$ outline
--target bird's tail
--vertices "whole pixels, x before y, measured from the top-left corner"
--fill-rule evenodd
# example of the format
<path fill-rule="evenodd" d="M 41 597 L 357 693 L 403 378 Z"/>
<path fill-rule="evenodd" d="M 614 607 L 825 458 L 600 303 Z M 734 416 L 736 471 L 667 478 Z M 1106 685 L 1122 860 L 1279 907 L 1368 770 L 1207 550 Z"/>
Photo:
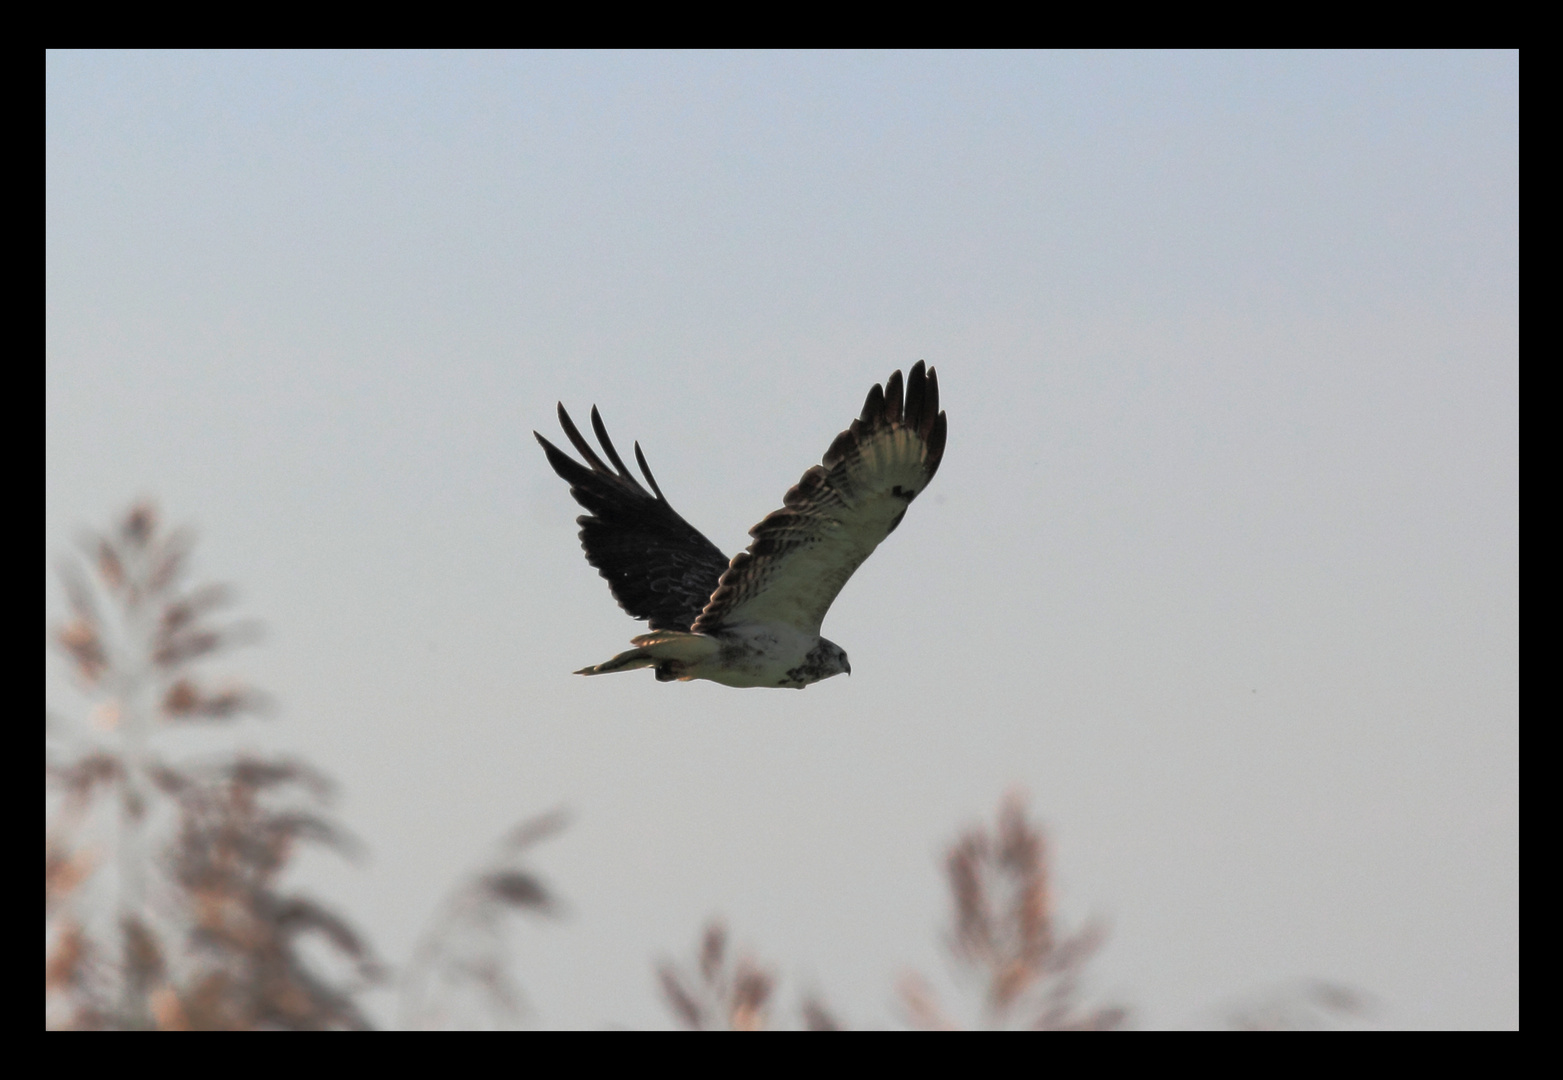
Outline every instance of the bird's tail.
<path fill-rule="evenodd" d="M 672 630 L 662 630 L 632 638 L 632 642 L 637 648 L 619 654 L 607 661 L 575 672 L 580 675 L 592 675 L 654 667 L 658 681 L 695 678 L 692 669 L 716 655 L 719 648 L 717 641 L 708 635 Z"/>

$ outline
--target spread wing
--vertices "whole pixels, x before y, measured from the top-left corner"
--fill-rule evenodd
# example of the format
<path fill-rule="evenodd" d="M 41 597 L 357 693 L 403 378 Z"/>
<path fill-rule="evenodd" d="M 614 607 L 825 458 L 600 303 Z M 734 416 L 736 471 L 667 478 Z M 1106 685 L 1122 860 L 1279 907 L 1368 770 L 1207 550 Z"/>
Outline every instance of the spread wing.
<path fill-rule="evenodd" d="M 918 361 L 903 384 L 900 370 L 870 391 L 860 417 L 832 443 L 821 464 L 810 468 L 784 498 L 784 507 L 768 515 L 749 532 L 754 539 L 747 550 L 735 556 L 692 629 L 710 633 L 724 626 L 755 622 L 784 624 L 817 635 L 826 612 L 850 576 L 900 522 L 910 502 L 925 488 L 939 466 L 946 440 L 946 417 L 939 409 L 936 373 Z"/>
<path fill-rule="evenodd" d="M 557 411 L 562 428 L 587 465 L 582 465 L 534 432 L 555 472 L 571 484 L 570 493 L 589 513 L 578 518 L 580 540 L 588 562 L 599 570 L 622 608 L 635 618 L 648 620 L 651 629 L 689 630 L 729 565 L 727 557 L 670 506 L 651 474 L 637 442 L 634 448 L 638 466 L 652 490 L 648 492 L 626 469 L 609 438 L 595 405 L 591 412 L 592 427 L 613 468 L 609 468 L 584 439 L 560 403 Z"/>

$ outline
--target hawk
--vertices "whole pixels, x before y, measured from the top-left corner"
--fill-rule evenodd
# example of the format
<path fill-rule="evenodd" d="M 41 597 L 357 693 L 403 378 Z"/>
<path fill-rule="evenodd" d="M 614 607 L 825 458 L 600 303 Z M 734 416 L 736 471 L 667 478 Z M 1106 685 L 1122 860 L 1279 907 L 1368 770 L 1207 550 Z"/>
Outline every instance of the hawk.
<path fill-rule="evenodd" d="M 651 667 L 658 681 L 703 679 L 734 687 L 803 687 L 851 669 L 844 649 L 819 635 L 824 616 L 851 575 L 900 523 L 910 502 L 926 487 L 938 469 L 946 443 L 946 416 L 939 408 L 936 372 L 919 361 L 904 381 L 900 370 L 870 390 L 859 417 L 831 443 L 820 464 L 810 468 L 783 498 L 783 505 L 750 529 L 751 545 L 730 559 L 672 508 L 652 475 L 638 442 L 633 451 L 649 491 L 624 466 L 594 405 L 590 421 L 607 462 L 589 445 L 560 403 L 557 417 L 585 465 L 534 432 L 555 472 L 570 484 L 570 494 L 589 512 L 577 519 L 586 560 L 599 570 L 620 606 L 634 618 L 647 620 L 651 632 L 631 639 L 634 648 L 575 674 L 593 675 Z"/>

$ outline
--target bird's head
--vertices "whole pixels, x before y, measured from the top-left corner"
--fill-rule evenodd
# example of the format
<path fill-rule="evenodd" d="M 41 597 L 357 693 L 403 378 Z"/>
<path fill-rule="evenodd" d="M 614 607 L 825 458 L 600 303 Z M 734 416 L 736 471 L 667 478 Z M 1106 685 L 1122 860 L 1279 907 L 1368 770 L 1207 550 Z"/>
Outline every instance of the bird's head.
<path fill-rule="evenodd" d="M 820 657 L 820 669 L 822 673 L 818 678 L 823 679 L 842 673 L 851 674 L 851 669 L 847 654 L 839 645 L 822 637 L 815 651 Z"/>

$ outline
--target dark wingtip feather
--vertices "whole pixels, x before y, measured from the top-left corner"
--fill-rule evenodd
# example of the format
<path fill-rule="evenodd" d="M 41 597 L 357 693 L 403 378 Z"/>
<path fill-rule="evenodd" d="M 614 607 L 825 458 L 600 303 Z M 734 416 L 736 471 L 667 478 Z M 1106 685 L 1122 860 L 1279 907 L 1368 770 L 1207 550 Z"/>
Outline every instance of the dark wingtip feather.
<path fill-rule="evenodd" d="M 927 439 L 937 418 L 943 415 L 939 409 L 939 393 L 936 369 L 930 367 L 927 371 L 922 410 L 922 422 L 919 428 L 920 433 Z"/>
<path fill-rule="evenodd" d="M 635 457 L 655 496 L 642 487 L 625 466 L 607 433 L 597 407 L 591 413 L 593 430 L 618 471 L 608 466 L 586 440 L 560 402 L 557 407 L 560 425 L 585 463 L 533 432 L 554 471 L 569 483 L 571 497 L 590 513 L 576 517 L 587 561 L 599 571 L 622 608 L 634 618 L 648 620 L 652 629 L 687 629 L 705 606 L 730 560 L 673 509 L 659 488 L 639 445 L 635 445 Z"/>
<path fill-rule="evenodd" d="M 885 403 L 882 417 L 884 422 L 895 423 L 901 420 L 903 413 L 903 383 L 902 372 L 897 368 L 885 383 L 884 398 Z"/>
<path fill-rule="evenodd" d="M 573 485 L 578 483 L 580 477 L 587 474 L 587 470 L 534 430 L 534 436 L 542 447 L 551 466 L 560 477 Z"/>
<path fill-rule="evenodd" d="M 601 445 L 621 476 L 630 476 L 609 438 L 597 407 L 593 405 L 591 412 L 591 419 L 594 431 Z"/>
<path fill-rule="evenodd" d="M 561 402 L 558 406 L 558 415 L 561 425 L 567 436 L 580 454 L 594 468 L 604 472 L 608 471 L 607 467 L 581 434 Z"/>
<path fill-rule="evenodd" d="M 860 420 L 863 426 L 872 431 L 877 424 L 884 407 L 884 391 L 882 386 L 876 383 L 868 393 L 860 416 Z"/>
<path fill-rule="evenodd" d="M 906 384 L 905 402 L 903 410 L 903 422 L 908 426 L 920 431 L 922 426 L 926 384 L 925 365 L 920 359 L 910 370 Z"/>
<path fill-rule="evenodd" d="M 833 467 L 845 458 L 858 441 L 856 433 L 850 429 L 840 433 L 832 443 L 822 460 L 822 464 L 828 468 Z"/>
<path fill-rule="evenodd" d="M 556 456 L 560 454 L 557 448 L 538 432 L 534 430 L 534 438 L 538 441 L 551 465 Z"/>
<path fill-rule="evenodd" d="M 928 433 L 925 437 L 927 447 L 924 457 L 924 465 L 927 475 L 931 479 L 939 467 L 945 447 L 947 432 L 946 413 L 940 412 L 931 425 Z"/>
<path fill-rule="evenodd" d="M 637 462 L 645 478 L 661 502 L 667 501 L 650 471 L 644 455 L 637 440 L 634 444 L 634 450 Z"/>

